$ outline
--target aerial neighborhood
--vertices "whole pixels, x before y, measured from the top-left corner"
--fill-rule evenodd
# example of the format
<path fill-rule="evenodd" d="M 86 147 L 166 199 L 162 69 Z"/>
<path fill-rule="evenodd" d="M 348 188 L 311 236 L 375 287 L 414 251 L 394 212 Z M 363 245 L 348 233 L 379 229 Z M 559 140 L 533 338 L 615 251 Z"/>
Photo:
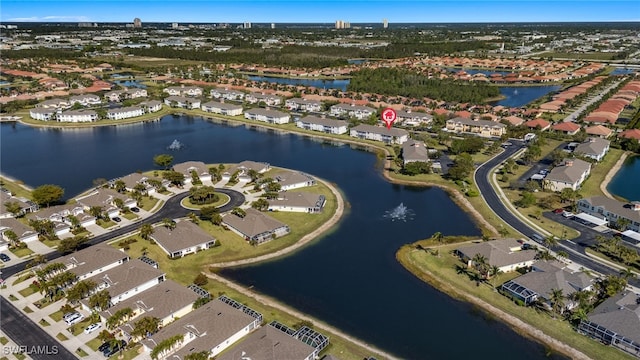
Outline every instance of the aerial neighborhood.
<path fill-rule="evenodd" d="M 602 359 L 640 358 L 640 75 L 640 43 L 636 23 L 517 24 L 438 24 L 358 24 L 343 20 L 315 25 L 267 23 L 144 23 L 139 17 L 128 23 L 1 23 L 0 95 L 3 167 L 0 172 L 0 284 L 8 318 L 25 319 L 21 326 L 8 322 L 0 337 L 9 359 L 23 359 L 35 336 L 67 358 L 275 360 L 341 360 L 470 357 L 467 347 L 451 348 L 447 326 L 423 338 L 427 319 L 458 312 L 457 332 L 487 343 L 477 357 L 494 358 L 507 335 L 469 328 L 458 301 L 470 302 L 483 316 L 472 315 L 478 329 L 492 329 L 490 320 L 505 323 L 515 350 L 523 346 L 534 355 Z M 87 185 L 77 194 L 66 193 L 41 162 Z M 108 160 L 93 160 L 89 147 L 101 150 Z M 398 261 L 405 271 L 388 271 L 388 261 Z M 427 230 L 433 232 L 407 241 L 405 236 Z M 389 303 L 388 291 L 407 306 Z M 441 291 L 433 299 L 424 286 Z M 39 183 L 29 177 L 31 161 Z M 175 138 L 169 146 L 157 144 Z"/>

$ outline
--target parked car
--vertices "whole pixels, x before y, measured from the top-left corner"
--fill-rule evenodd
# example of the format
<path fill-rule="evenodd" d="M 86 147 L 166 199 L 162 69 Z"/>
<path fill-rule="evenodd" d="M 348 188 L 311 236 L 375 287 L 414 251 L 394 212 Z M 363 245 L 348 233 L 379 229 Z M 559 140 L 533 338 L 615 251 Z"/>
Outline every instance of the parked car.
<path fill-rule="evenodd" d="M 115 343 L 113 347 L 111 347 L 109 343 L 107 347 L 103 352 L 104 357 L 109 357 L 115 354 L 126 346 L 126 342 L 124 340 L 120 340 L 120 342 L 119 343 Z"/>
<path fill-rule="evenodd" d="M 137 213 L 141 210 L 137 207 L 132 207 L 130 210 L 135 213 Z"/>
<path fill-rule="evenodd" d="M 552 211 L 556 214 L 560 214 L 564 213 L 565 210 L 561 208 L 559 208 Z"/>
<path fill-rule="evenodd" d="M 80 315 L 79 313 L 75 312 L 68 312 L 70 313 L 66 313 L 63 315 L 63 319 L 65 320 L 72 317 L 76 315 Z"/>
<path fill-rule="evenodd" d="M 0 260 L 4 261 L 2 262 L 7 262 L 11 260 L 9 256 L 8 255 L 4 253 L 0 253 Z"/>
<path fill-rule="evenodd" d="M 570 218 L 574 216 L 575 215 L 571 212 L 565 211 L 562 214 L 562 216 L 566 218 Z"/>
<path fill-rule="evenodd" d="M 76 313 L 74 314 L 68 318 L 64 319 L 67 324 L 68 325 L 72 325 L 77 323 L 83 320 L 84 318 L 84 316 L 83 315 L 79 313 Z"/>
<path fill-rule="evenodd" d="M 98 329 L 102 326 L 101 325 L 100 323 L 94 323 L 85 328 L 84 332 L 85 334 L 89 334 Z"/>
<path fill-rule="evenodd" d="M 121 222 L 121 218 L 119 217 L 114 217 L 111 219 L 115 222 Z"/>
<path fill-rule="evenodd" d="M 543 243 L 545 238 L 541 235 L 537 233 L 533 233 L 530 237 L 530 238 L 539 243 Z"/>

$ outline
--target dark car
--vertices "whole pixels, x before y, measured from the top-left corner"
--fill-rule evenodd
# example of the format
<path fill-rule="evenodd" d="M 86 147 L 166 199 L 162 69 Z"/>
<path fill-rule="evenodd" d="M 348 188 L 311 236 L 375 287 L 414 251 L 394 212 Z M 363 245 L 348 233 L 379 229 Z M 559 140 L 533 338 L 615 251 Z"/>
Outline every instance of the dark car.
<path fill-rule="evenodd" d="M 135 213 L 137 213 L 141 210 L 140 209 L 136 207 L 132 207 L 130 210 Z"/>
<path fill-rule="evenodd" d="M 121 222 L 121 218 L 117 217 L 113 217 L 112 220 L 115 222 Z"/>
<path fill-rule="evenodd" d="M 104 357 L 109 357 L 115 354 L 126 346 L 126 342 L 124 340 L 120 340 L 120 342 L 115 344 L 111 347 L 108 342 L 106 348 L 103 352 Z"/>
<path fill-rule="evenodd" d="M 563 210 L 565 209 L 559 208 L 552 211 L 556 214 L 561 214 L 565 211 Z"/>
<path fill-rule="evenodd" d="M 4 261 L 2 262 L 7 262 L 11 260 L 9 256 L 3 253 L 0 253 L 0 260 Z"/>

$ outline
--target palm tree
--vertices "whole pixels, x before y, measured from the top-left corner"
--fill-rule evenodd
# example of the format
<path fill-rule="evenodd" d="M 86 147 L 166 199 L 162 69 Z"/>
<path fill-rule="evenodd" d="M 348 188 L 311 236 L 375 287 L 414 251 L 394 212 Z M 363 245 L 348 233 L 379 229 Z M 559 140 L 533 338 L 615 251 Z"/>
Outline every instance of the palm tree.
<path fill-rule="evenodd" d="M 153 234 L 154 230 L 151 224 L 144 224 L 140 226 L 139 231 L 140 237 L 146 240 L 149 240 L 150 236 Z"/>
<path fill-rule="evenodd" d="M 444 239 L 444 235 L 440 232 L 435 232 L 431 237 L 431 239 L 435 241 L 439 244 L 443 244 L 442 243 Z"/>
<path fill-rule="evenodd" d="M 168 218 L 164 218 L 162 221 L 164 227 L 170 230 L 171 230 L 175 229 L 176 225 L 176 224 L 172 219 Z"/>
<path fill-rule="evenodd" d="M 552 289 L 551 291 L 549 300 L 550 300 L 554 314 L 556 313 L 561 315 L 564 311 L 565 305 L 564 300 L 565 302 L 565 298 L 562 289 Z M 555 319 L 555 314 L 554 317 Z"/>
<path fill-rule="evenodd" d="M 488 268 L 489 264 L 487 262 L 487 258 L 483 255 L 478 253 L 473 257 L 472 261 L 474 265 L 474 266 L 478 271 L 478 272 L 486 278 L 486 277 L 488 273 Z"/>
<path fill-rule="evenodd" d="M 620 271 L 619 273 L 622 278 L 627 281 L 630 279 L 635 279 L 637 276 L 635 272 L 634 272 L 629 268 L 625 268 L 621 270 Z"/>
<path fill-rule="evenodd" d="M 501 270 L 498 266 L 494 265 L 490 267 L 489 272 L 491 280 L 493 280 L 492 285 L 493 285 L 495 291 L 496 289 L 497 291 L 495 283 L 493 283 L 497 277 L 499 275 L 503 272 Z"/>
<path fill-rule="evenodd" d="M 544 241 L 544 245 L 548 248 L 550 249 L 558 245 L 558 240 L 552 235 L 545 237 Z"/>

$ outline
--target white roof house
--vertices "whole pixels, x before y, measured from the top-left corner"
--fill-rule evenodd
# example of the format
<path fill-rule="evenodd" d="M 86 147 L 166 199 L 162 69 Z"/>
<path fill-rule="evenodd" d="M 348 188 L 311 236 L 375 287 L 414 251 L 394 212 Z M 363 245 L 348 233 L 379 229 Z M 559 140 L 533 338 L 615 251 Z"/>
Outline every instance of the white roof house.
<path fill-rule="evenodd" d="M 30 117 L 36 120 L 46 121 L 55 120 L 55 116 L 57 111 L 55 108 L 39 108 L 35 107 L 37 108 L 30 109 Z"/>
<path fill-rule="evenodd" d="M 387 129 L 386 127 L 382 127 L 364 124 L 360 124 L 350 129 L 350 136 L 357 138 L 383 142 L 387 144 L 402 144 L 409 140 L 409 133 L 402 129 L 393 128 Z"/>
<path fill-rule="evenodd" d="M 364 106 L 360 106 L 352 104 L 339 104 L 331 106 L 330 111 L 331 116 L 337 116 L 346 115 L 350 117 L 354 117 L 361 120 L 365 119 L 376 113 L 376 109 L 370 107 Z"/>
<path fill-rule="evenodd" d="M 58 114 L 56 119 L 60 122 L 72 122 L 76 123 L 81 122 L 93 122 L 98 120 L 98 114 L 93 110 L 87 110 L 83 109 L 81 110 L 68 110 Z"/>
<path fill-rule="evenodd" d="M 145 113 L 143 108 L 138 106 L 133 106 L 129 107 L 125 107 L 107 110 L 107 118 L 113 120 L 119 120 L 124 119 L 141 116 Z"/>
<path fill-rule="evenodd" d="M 326 133 L 337 134 L 343 134 L 347 132 L 348 128 L 348 124 L 347 121 L 324 118 L 313 116 L 307 116 L 302 118 L 296 122 L 296 126 L 303 129 L 317 131 Z"/>
<path fill-rule="evenodd" d="M 224 103 L 215 101 L 211 101 L 201 105 L 201 109 L 206 112 L 209 112 L 223 115 L 232 116 L 236 116 L 241 115 L 243 110 L 242 106 L 234 104 Z"/>
<path fill-rule="evenodd" d="M 242 92 L 234 90 L 223 89 L 215 88 L 217 89 L 212 89 L 210 92 L 211 97 L 216 99 L 231 100 L 242 100 L 246 94 Z"/>
<path fill-rule="evenodd" d="M 257 103 L 262 102 L 269 106 L 275 106 L 283 104 L 283 99 L 279 96 L 261 93 L 251 93 L 246 95 L 245 96 L 245 100 L 249 103 L 253 104 Z"/>
<path fill-rule="evenodd" d="M 284 124 L 290 122 L 290 115 L 286 113 L 280 111 L 261 108 L 253 108 L 245 111 L 243 116 L 247 119 L 259 121 L 268 123 L 277 124 Z"/>
<path fill-rule="evenodd" d="M 310 100 L 299 98 L 292 98 L 285 101 L 285 105 L 289 110 L 294 111 L 316 112 L 320 112 L 322 109 L 322 104 L 320 101 Z"/>

